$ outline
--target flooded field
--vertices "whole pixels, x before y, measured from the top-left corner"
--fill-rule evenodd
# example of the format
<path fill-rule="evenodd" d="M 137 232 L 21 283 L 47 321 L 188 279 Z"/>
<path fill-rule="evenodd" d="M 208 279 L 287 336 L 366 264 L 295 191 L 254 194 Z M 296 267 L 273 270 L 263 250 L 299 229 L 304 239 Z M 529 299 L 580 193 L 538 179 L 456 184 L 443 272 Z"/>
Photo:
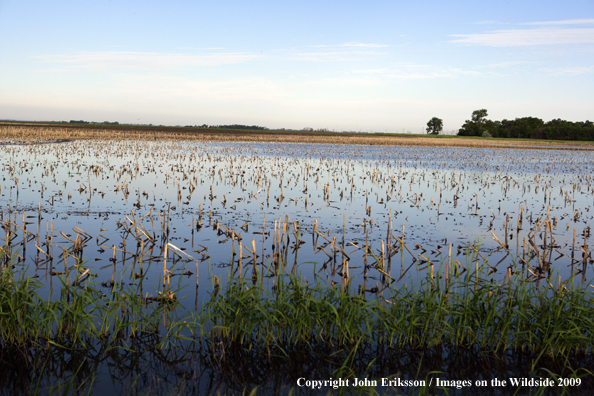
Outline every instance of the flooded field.
<path fill-rule="evenodd" d="M 61 284 L 76 286 L 92 280 L 102 288 L 105 298 L 122 292 L 113 285 L 127 285 L 147 303 L 174 300 L 195 313 L 222 290 L 241 279 L 274 291 L 279 274 L 292 274 L 310 284 L 318 280 L 375 299 L 388 288 L 414 287 L 424 281 L 447 283 L 484 265 L 486 279 L 499 285 L 518 277 L 550 293 L 586 286 L 592 281 L 591 233 L 594 199 L 594 153 L 590 150 L 559 150 L 299 144 L 89 140 L 31 144 L 0 144 L 1 245 L 16 253 L 16 257 L 4 256 L 2 265 L 11 265 L 22 278 L 38 279 L 44 287 L 39 293 L 49 301 L 59 298 Z M 403 362 L 385 365 L 387 376 Z"/>
<path fill-rule="evenodd" d="M 503 277 L 515 256 L 526 265 L 527 276 L 537 278 L 554 271 L 564 279 L 576 272 L 588 279 L 588 261 L 583 254 L 588 245 L 594 200 L 594 156 L 593 152 L 409 147 L 245 144 L 115 142 L 98 141 L 1 147 L 0 173 L 4 243 L 21 248 L 19 263 L 26 265 L 31 275 L 49 278 L 48 274 L 66 271 L 57 264 L 69 256 L 84 261 L 89 275 L 96 275 L 101 282 L 108 283 L 127 266 L 135 277 L 141 261 L 153 271 L 141 274 L 152 281 L 163 274 L 152 263 L 162 263 L 168 245 L 168 261 L 190 261 L 188 282 L 208 287 L 213 276 L 226 280 L 228 274 L 238 272 L 240 260 L 244 271 L 251 270 L 254 255 L 265 276 L 283 256 L 286 265 L 302 264 L 296 269 L 306 277 L 326 266 L 325 274 L 337 283 L 344 278 L 343 267 L 349 267 L 348 278 L 359 285 L 383 275 L 369 268 L 379 259 L 392 278 L 405 282 L 409 266 L 448 261 L 465 265 L 464 248 L 479 241 L 481 256 L 488 257 L 494 271 Z M 197 277 L 195 264 L 209 276 Z M 420 268 L 408 272 L 415 279 Z"/>

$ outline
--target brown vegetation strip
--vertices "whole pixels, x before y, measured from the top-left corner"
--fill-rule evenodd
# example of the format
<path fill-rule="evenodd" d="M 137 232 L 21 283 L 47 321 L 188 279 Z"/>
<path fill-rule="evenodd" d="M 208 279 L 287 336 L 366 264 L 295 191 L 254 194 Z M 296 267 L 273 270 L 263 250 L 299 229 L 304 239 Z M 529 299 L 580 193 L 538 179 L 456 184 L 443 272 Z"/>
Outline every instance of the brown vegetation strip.
<path fill-rule="evenodd" d="M 97 139 L 118 140 L 179 140 L 229 142 L 260 142 L 371 145 L 426 146 L 503 148 L 521 148 L 526 145 L 535 148 L 558 148 L 562 146 L 574 147 L 578 146 L 593 147 L 585 142 L 559 142 L 527 140 L 503 140 L 459 137 L 453 136 L 420 136 L 355 133 L 284 131 L 265 130 L 261 131 L 251 131 L 227 129 L 206 129 L 175 127 L 84 125 L 67 125 L 0 123 L 0 140 L 18 143 L 32 143 L 59 142 L 67 140 Z"/>

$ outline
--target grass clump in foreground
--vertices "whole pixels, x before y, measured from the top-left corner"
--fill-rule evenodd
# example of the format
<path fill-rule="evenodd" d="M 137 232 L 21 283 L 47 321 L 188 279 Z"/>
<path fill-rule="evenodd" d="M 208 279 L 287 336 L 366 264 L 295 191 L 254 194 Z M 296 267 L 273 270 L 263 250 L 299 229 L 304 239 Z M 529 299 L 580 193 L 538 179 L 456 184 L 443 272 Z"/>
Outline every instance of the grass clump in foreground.
<path fill-rule="evenodd" d="M 109 343 L 118 344 L 120 339 L 131 338 L 145 334 L 160 334 L 163 312 L 170 318 L 177 302 L 168 300 L 166 304 L 155 304 L 147 308 L 144 299 L 130 288 L 117 288 L 108 296 L 102 293 L 98 286 L 88 282 L 83 285 L 70 286 L 62 281 L 60 295 L 50 301 L 44 301 L 37 292 L 44 287 L 39 281 L 21 276 L 17 278 L 9 266 L 0 271 L 0 346 L 27 347 L 33 345 L 44 345 L 67 348 L 78 347 L 87 347 L 87 343 L 93 344 L 96 340 L 105 340 Z"/>
<path fill-rule="evenodd" d="M 298 377 L 314 373 L 321 378 L 380 378 L 398 375 L 424 379 L 436 371 L 455 379 L 515 376 L 520 377 L 583 377 L 581 390 L 592 389 L 594 375 L 585 368 L 590 367 L 594 342 L 594 302 L 589 291 L 580 286 L 556 289 L 550 284 L 543 288 L 518 276 L 501 283 L 492 280 L 480 267 L 475 271 L 448 277 L 447 286 L 441 270 L 412 287 L 389 286 L 369 296 L 357 290 L 329 285 L 317 277 L 311 285 L 297 276 L 277 275 L 272 289 L 240 279 L 232 279 L 197 312 L 188 311 L 179 301 L 167 299 L 150 305 L 134 288 L 115 287 L 108 298 L 91 282 L 75 286 L 62 283 L 61 293 L 48 302 L 39 296 L 40 282 L 24 277 L 9 266 L 0 269 L 0 349 L 3 365 L 6 355 L 18 356 L 31 373 L 53 366 L 56 349 L 71 355 L 82 354 L 79 359 L 85 378 L 92 377 L 107 358 L 118 360 L 124 352 L 133 361 L 143 360 L 138 356 L 154 353 L 163 364 L 173 364 L 177 373 L 183 364 L 218 378 L 223 389 L 243 377 L 240 389 L 251 389 L 268 381 L 294 386 Z M 91 389 L 93 385 L 81 380 L 71 389 Z M 31 381 L 43 382 L 38 374 L 29 374 Z M 146 364 L 154 370 L 154 359 Z M 30 356 L 41 356 L 31 362 Z"/>
<path fill-rule="evenodd" d="M 309 285 L 297 277 L 277 277 L 277 286 L 271 291 L 239 281 L 230 283 L 225 291 L 207 303 L 204 310 L 199 316 L 210 319 L 215 325 L 211 331 L 231 343 L 281 347 L 294 344 L 315 342 L 341 347 L 363 341 L 382 344 L 389 348 L 471 348 L 495 354 L 510 352 L 554 357 L 562 355 L 591 354 L 594 343 L 594 301 L 591 294 L 584 288 L 578 287 L 560 290 L 538 287 L 532 282 L 521 281 L 519 277 L 514 280 L 500 284 L 483 276 L 468 272 L 466 277 L 454 279 L 446 288 L 443 281 L 428 279 L 412 289 L 405 286 L 401 288 L 389 287 L 370 298 L 318 282 Z"/>
<path fill-rule="evenodd" d="M 392 369 L 389 373 L 423 379 L 437 372 L 441 378 L 468 379 L 523 377 L 528 378 L 580 378 L 581 388 L 561 388 L 563 392 L 590 392 L 594 386 L 594 374 L 590 371 L 594 341 L 594 300 L 586 288 L 573 285 L 556 289 L 543 278 L 546 287 L 522 280 L 519 275 L 501 284 L 487 278 L 486 271 L 478 267 L 476 272 L 469 272 L 446 283 L 440 271 L 435 278 L 429 277 L 413 288 L 388 287 L 370 297 L 325 284 L 319 279 L 311 285 L 297 277 L 276 277 L 276 287 L 271 291 L 241 280 L 231 283 L 217 297 L 208 302 L 200 315 L 215 324 L 207 335 L 212 338 L 213 355 L 229 357 L 227 364 L 221 362 L 221 371 L 232 370 L 237 349 L 250 350 L 252 354 L 285 356 L 291 359 L 300 359 L 309 354 L 309 361 L 334 359 L 345 362 L 334 371 L 334 377 L 383 378 L 387 374 L 376 367 L 386 364 L 373 361 L 383 354 L 397 356 L 398 362 L 388 363 Z M 546 387 L 528 390 L 535 393 L 545 392 Z"/>

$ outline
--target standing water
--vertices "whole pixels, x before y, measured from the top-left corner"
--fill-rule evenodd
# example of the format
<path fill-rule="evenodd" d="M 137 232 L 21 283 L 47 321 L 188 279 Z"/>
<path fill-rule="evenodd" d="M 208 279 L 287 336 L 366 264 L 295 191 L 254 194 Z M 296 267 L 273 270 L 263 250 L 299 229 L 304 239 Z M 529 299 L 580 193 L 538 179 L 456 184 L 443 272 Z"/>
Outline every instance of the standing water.
<path fill-rule="evenodd" d="M 305 286 L 319 283 L 387 304 L 393 303 L 385 292 L 445 284 L 481 266 L 482 276 L 494 285 L 510 284 L 513 277 L 543 290 L 545 294 L 589 286 L 591 275 L 590 209 L 594 203 L 594 151 L 326 145 L 305 144 L 96 141 L 25 145 L 7 144 L 0 146 L 0 220 L 4 234 L 0 242 L 5 249 L 2 266 L 12 269 L 15 280 L 36 279 L 39 297 L 46 302 L 77 301 L 75 291 L 63 292 L 65 284 L 82 291 L 91 284 L 100 301 L 117 301 L 123 313 L 130 299 L 139 299 L 144 306 L 175 304 L 178 317 L 198 314 L 237 284 L 274 294 L 284 276 L 302 280 Z M 327 393 L 332 387 L 312 389 L 300 385 L 299 378 L 334 377 L 342 364 L 320 356 L 349 360 L 349 350 L 318 352 L 299 346 L 267 356 L 255 355 L 244 349 L 219 350 L 213 341 L 188 342 L 197 335 L 191 331 L 173 347 L 150 347 L 152 334 L 143 338 L 126 332 L 119 334 L 108 324 L 109 333 L 131 342 L 101 351 L 101 342 L 87 340 L 88 349 L 45 350 L 40 355 L 15 365 L 49 364 L 41 377 L 29 371 L 16 375 L 26 388 L 61 390 L 47 386 L 55 382 L 99 394 L 108 389 L 214 393 L 220 391 L 239 392 L 259 386 L 271 393 L 294 387 L 299 392 Z M 354 373 L 380 379 L 398 373 L 403 378 L 425 380 L 432 370 L 447 368 L 450 378 L 480 379 L 483 374 L 467 371 L 465 351 L 434 352 L 430 359 L 419 352 L 395 353 L 380 359 L 381 343 L 358 351 Z M 489 375 L 494 377 L 518 369 L 503 356 Z M 176 327 L 163 309 L 154 336 Z M 209 334 L 218 331 L 216 322 L 201 326 Z M 401 383 L 394 385 L 403 394 L 414 391 Z M 18 387 L 14 379 L 2 382 Z M 481 357 L 488 366 L 492 358 Z"/>

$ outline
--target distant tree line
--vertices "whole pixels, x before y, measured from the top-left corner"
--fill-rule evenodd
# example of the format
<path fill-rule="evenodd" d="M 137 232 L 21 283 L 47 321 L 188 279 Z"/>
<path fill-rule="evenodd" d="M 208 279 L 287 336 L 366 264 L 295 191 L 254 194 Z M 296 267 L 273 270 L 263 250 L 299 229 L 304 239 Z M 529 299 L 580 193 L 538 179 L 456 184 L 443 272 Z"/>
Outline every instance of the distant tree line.
<path fill-rule="evenodd" d="M 251 126 L 247 125 L 234 124 L 232 125 L 218 125 L 217 128 L 222 129 L 231 129 L 250 130 L 266 130 L 267 128 L 262 126 L 252 125 Z"/>
<path fill-rule="evenodd" d="M 185 125 L 186 128 L 217 129 L 228 129 L 251 130 L 268 130 L 268 128 L 266 127 L 254 125 L 242 125 L 238 124 L 228 125 L 213 125 L 204 124 L 200 125 Z"/>
<path fill-rule="evenodd" d="M 227 129 L 250 130 L 268 130 L 268 128 L 263 126 L 234 124 L 230 125 L 211 125 L 203 124 L 201 125 L 185 125 L 186 128 L 200 128 L 223 129 Z M 94 124 L 117 125 L 121 124 L 117 121 L 112 122 L 108 121 L 98 122 L 93 121 L 77 120 L 70 120 L 69 123 L 74 124 Z M 152 126 L 152 124 L 139 124 L 144 125 Z M 62 121 L 62 123 L 67 123 L 66 121 Z M 160 127 L 165 126 L 163 125 L 159 125 Z M 128 124 L 131 125 L 137 125 L 135 124 Z"/>
<path fill-rule="evenodd" d="M 325 128 L 314 129 L 314 128 L 309 127 L 305 127 L 301 129 L 301 131 L 310 132 L 330 132 L 329 129 Z"/>
<path fill-rule="evenodd" d="M 466 121 L 458 131 L 458 136 L 469 136 L 503 138 L 544 139 L 551 140 L 584 141 L 594 141 L 594 122 L 588 120 L 583 122 L 575 122 L 557 119 L 546 122 L 536 117 L 525 117 L 509 120 L 495 121 L 487 119 L 488 113 L 486 109 L 474 110 L 471 119 Z M 203 125 L 185 125 L 186 128 L 230 129 L 243 130 L 270 130 L 265 126 L 237 124 L 227 125 Z M 426 134 L 437 135 L 443 133 L 443 120 L 437 117 L 434 117 L 427 122 Z M 71 120 L 69 121 L 47 121 L 54 123 L 87 124 L 122 125 L 134 125 L 153 126 L 153 124 L 121 124 L 117 121 L 106 121 L 100 122 L 80 120 Z M 327 128 L 315 129 L 307 126 L 300 131 L 319 132 L 330 132 Z M 290 129 L 280 128 L 279 131 L 296 131 L 296 129 Z M 343 131 L 343 133 L 355 133 L 355 131 Z M 158 125 L 163 128 L 166 125 Z"/>
<path fill-rule="evenodd" d="M 70 120 L 69 123 L 76 124 L 98 124 L 115 125 L 119 125 L 119 122 L 115 121 L 113 122 L 107 121 L 101 122 L 97 122 L 91 121 L 91 122 L 83 120 Z"/>
<path fill-rule="evenodd" d="M 547 122 L 535 117 L 528 117 L 518 118 L 511 120 L 494 121 L 486 119 L 487 115 L 487 109 L 481 109 L 473 112 L 471 120 L 467 120 L 459 130 L 458 136 L 476 136 L 502 138 L 548 139 L 549 140 L 573 140 L 590 141 L 594 140 L 594 122 L 590 121 L 580 122 L 575 122 L 559 119 L 555 119 Z"/>

